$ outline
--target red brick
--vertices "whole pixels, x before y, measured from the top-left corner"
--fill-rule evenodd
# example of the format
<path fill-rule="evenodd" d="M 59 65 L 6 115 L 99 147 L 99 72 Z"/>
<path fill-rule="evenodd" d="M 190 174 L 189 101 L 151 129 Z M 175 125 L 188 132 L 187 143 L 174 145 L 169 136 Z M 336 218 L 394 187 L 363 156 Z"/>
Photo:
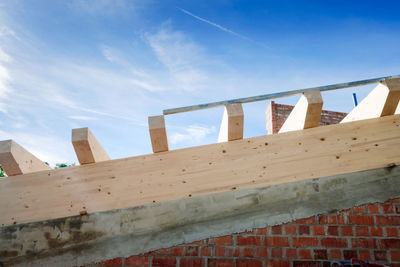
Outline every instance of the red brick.
<path fill-rule="evenodd" d="M 351 226 L 341 226 L 341 235 L 344 236 L 353 236 L 353 227 Z"/>
<path fill-rule="evenodd" d="M 234 247 L 236 248 L 227 248 L 228 256 L 229 257 L 239 257 L 240 255 L 240 248 Z"/>
<path fill-rule="evenodd" d="M 356 236 L 369 236 L 369 231 L 367 226 L 357 226 L 356 229 Z"/>
<path fill-rule="evenodd" d="M 383 249 L 400 249 L 400 239 L 381 239 L 380 241 L 379 239 L 380 248 Z"/>
<path fill-rule="evenodd" d="M 264 240 L 264 246 L 282 247 L 288 247 L 289 245 L 289 241 L 287 237 L 265 237 Z"/>
<path fill-rule="evenodd" d="M 212 252 L 212 248 L 210 247 L 201 247 L 200 250 L 200 256 L 211 256 Z"/>
<path fill-rule="evenodd" d="M 179 247 L 179 246 L 177 247 L 172 247 L 172 252 L 171 252 L 173 256 L 183 256 L 184 254 L 184 247 Z"/>
<path fill-rule="evenodd" d="M 399 226 L 400 224 L 400 216 L 377 216 L 377 224 L 379 225 L 383 225 L 388 226 L 390 225 L 395 226 Z"/>
<path fill-rule="evenodd" d="M 314 251 L 314 258 L 317 259 L 328 259 L 327 250 L 325 249 L 317 249 L 315 250 Z"/>
<path fill-rule="evenodd" d="M 323 215 L 319 216 L 319 224 L 345 224 L 344 216 L 340 214 L 338 215 Z"/>
<path fill-rule="evenodd" d="M 342 254 L 340 250 L 334 249 L 335 250 L 330 250 L 329 253 L 329 258 L 332 260 L 342 260 L 343 258 L 342 259 Z"/>
<path fill-rule="evenodd" d="M 284 228 L 285 230 L 285 234 L 288 235 L 292 235 L 296 234 L 297 230 L 296 232 L 296 225 L 285 225 Z"/>
<path fill-rule="evenodd" d="M 375 260 L 380 261 L 386 261 L 387 259 L 387 255 L 386 251 L 374 251 Z"/>
<path fill-rule="evenodd" d="M 145 256 L 132 256 L 130 257 L 125 259 L 125 266 L 148 266 L 149 262 L 149 258 Z"/>
<path fill-rule="evenodd" d="M 299 249 L 299 258 L 302 259 L 312 259 L 311 250 L 307 249 Z"/>
<path fill-rule="evenodd" d="M 325 230 L 323 225 L 314 225 L 313 228 L 313 234 L 316 235 L 325 235 Z"/>
<path fill-rule="evenodd" d="M 368 260 L 368 261 L 372 260 L 371 254 L 369 250 L 359 250 L 359 258 L 364 261 Z"/>
<path fill-rule="evenodd" d="M 372 236 L 383 236 L 383 228 L 381 227 L 370 227 L 371 235 Z"/>
<path fill-rule="evenodd" d="M 169 256 L 170 254 L 170 248 L 162 248 L 160 249 L 146 253 L 144 254 L 147 255 L 162 255 Z"/>
<path fill-rule="evenodd" d="M 265 235 L 269 232 L 267 230 L 269 229 L 266 227 L 264 228 L 260 228 L 256 229 L 255 233 L 258 235 Z"/>
<path fill-rule="evenodd" d="M 293 263 L 293 267 L 321 267 L 321 263 L 323 262 L 320 261 L 294 261 Z M 330 266 L 331 265 L 326 265 L 326 266 Z M 325 267 L 325 264 L 324 266 Z"/>
<path fill-rule="evenodd" d="M 181 258 L 180 261 L 180 267 L 201 267 L 205 265 L 205 263 L 204 259 L 200 258 Z"/>
<path fill-rule="evenodd" d="M 318 240 L 317 238 L 313 237 L 293 237 L 293 246 L 296 247 L 313 247 L 318 246 L 319 241 Z"/>
<path fill-rule="evenodd" d="M 246 257 L 253 258 L 255 254 L 255 249 L 253 248 L 248 247 L 250 248 L 242 248 L 242 257 Z"/>
<path fill-rule="evenodd" d="M 399 237 L 398 229 L 396 228 L 386 228 L 386 236 L 389 237 Z"/>
<path fill-rule="evenodd" d="M 316 224 L 316 217 L 314 216 L 310 217 L 296 220 L 292 223 L 299 224 Z"/>
<path fill-rule="evenodd" d="M 187 249 L 186 250 L 185 255 L 188 256 L 198 256 L 198 253 L 199 247 L 195 246 L 189 246 L 185 248 Z"/>
<path fill-rule="evenodd" d="M 356 206 L 358 207 L 353 207 L 353 213 L 365 213 L 366 211 L 365 206 Z"/>
<path fill-rule="evenodd" d="M 310 233 L 310 227 L 306 225 L 299 225 L 299 235 L 309 235 Z"/>
<path fill-rule="evenodd" d="M 271 256 L 274 258 L 282 258 L 283 254 L 283 252 L 282 248 L 272 248 L 271 251 Z"/>
<path fill-rule="evenodd" d="M 199 240 L 197 241 L 192 242 L 188 244 L 185 245 L 199 245 L 204 244 L 205 241 L 203 240 Z"/>
<path fill-rule="evenodd" d="M 155 256 L 152 260 L 152 266 L 169 267 L 175 267 L 176 265 L 176 258 L 157 257 L 156 258 Z"/>
<path fill-rule="evenodd" d="M 214 256 L 223 257 L 227 254 L 226 253 L 225 247 L 215 247 L 214 250 Z"/>
<path fill-rule="evenodd" d="M 351 239 L 351 243 L 353 248 L 377 248 L 376 241 L 375 239 L 357 238 L 355 239 Z"/>
<path fill-rule="evenodd" d="M 331 235 L 338 236 L 338 226 L 328 226 L 328 235 Z"/>
<path fill-rule="evenodd" d="M 277 226 L 272 226 L 271 229 L 271 233 L 277 235 L 281 235 L 282 233 L 282 226 L 280 225 L 275 225 Z"/>
<path fill-rule="evenodd" d="M 256 257 L 259 258 L 267 258 L 268 256 L 268 249 L 266 248 L 257 248 L 256 251 Z"/>
<path fill-rule="evenodd" d="M 268 260 L 266 263 L 266 267 L 290 267 L 290 263 L 289 261 L 281 260 Z"/>
<path fill-rule="evenodd" d="M 254 259 L 237 259 L 236 262 L 236 267 L 262 267 L 263 265 L 262 261 Z"/>
<path fill-rule="evenodd" d="M 323 247 L 334 248 L 347 248 L 347 240 L 342 238 L 322 238 L 321 240 L 321 244 Z"/>
<path fill-rule="evenodd" d="M 208 261 L 208 267 L 230 267 L 234 266 L 234 260 L 232 259 L 219 259 L 209 258 Z"/>
<path fill-rule="evenodd" d="M 395 198 L 397 199 L 391 199 L 386 201 L 385 203 L 400 203 L 400 198 Z"/>
<path fill-rule="evenodd" d="M 369 203 L 368 208 L 369 213 L 374 214 L 379 214 L 380 212 L 380 208 L 379 210 L 380 205 L 378 204 L 370 204 Z"/>
<path fill-rule="evenodd" d="M 345 250 L 344 249 L 343 254 L 345 260 L 349 260 L 353 258 L 358 258 L 357 253 L 357 251 L 355 250 Z"/>
<path fill-rule="evenodd" d="M 349 222 L 350 224 L 365 225 L 374 225 L 374 218 L 373 216 L 365 215 L 350 215 L 348 216 Z"/>
<path fill-rule="evenodd" d="M 391 261 L 400 261 L 400 251 L 391 251 L 390 254 L 391 256 L 390 257 Z"/>
<path fill-rule="evenodd" d="M 290 258 L 295 259 L 297 258 L 297 249 L 293 248 L 286 248 L 286 258 Z"/>
<path fill-rule="evenodd" d="M 245 237 L 241 236 L 237 236 L 237 245 L 240 246 L 260 246 L 261 244 L 261 240 L 260 236 L 251 236 Z"/>
<path fill-rule="evenodd" d="M 396 213 L 394 211 L 393 205 L 387 204 L 383 205 L 382 206 L 384 215 L 385 214 L 392 214 Z"/>
<path fill-rule="evenodd" d="M 228 235 L 224 236 L 209 239 L 209 244 L 218 245 L 232 245 L 232 236 Z"/>
<path fill-rule="evenodd" d="M 97 263 L 96 265 L 103 266 L 122 266 L 122 258 L 114 258 L 116 259 L 112 259 Z"/>

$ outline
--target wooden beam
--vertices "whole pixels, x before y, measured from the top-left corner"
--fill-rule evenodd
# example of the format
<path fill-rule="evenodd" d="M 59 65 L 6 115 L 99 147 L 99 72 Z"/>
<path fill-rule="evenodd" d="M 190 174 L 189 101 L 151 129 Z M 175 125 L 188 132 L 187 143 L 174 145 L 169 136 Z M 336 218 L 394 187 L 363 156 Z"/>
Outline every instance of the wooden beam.
<path fill-rule="evenodd" d="M 219 133 L 218 142 L 224 142 L 236 140 L 243 139 L 243 133 L 244 115 L 243 110 L 241 104 L 229 104 L 224 106 L 225 107 Z"/>
<path fill-rule="evenodd" d="M 79 128 L 75 129 L 72 129 L 72 143 L 76 154 L 80 164 L 82 165 L 94 163 L 104 161 L 110 160 L 110 157 L 92 133 L 88 128 Z"/>
<path fill-rule="evenodd" d="M 361 101 L 359 105 L 354 108 L 341 122 L 341 123 L 360 120 L 380 117 L 395 114 L 397 106 L 398 106 L 400 97 L 400 78 L 395 78 L 393 79 L 388 79 L 383 81 L 377 86 Z"/>
<path fill-rule="evenodd" d="M 51 168 L 28 151 L 14 141 L 12 140 L 7 140 L 3 141 L 0 141 L 0 164 L 8 176 L 12 176 L 30 173 L 45 170 L 51 170 Z"/>
<path fill-rule="evenodd" d="M 86 210 L 88 214 L 99 211 L 119 209 L 162 202 L 249 188 L 255 188 L 359 171 L 387 167 L 388 173 L 394 165 L 400 165 L 400 114 L 373 119 L 318 127 L 302 131 L 297 131 L 256 137 L 230 142 L 200 146 L 176 150 L 166 153 L 158 153 L 108 161 L 83 166 L 79 166 L 23 175 L 15 179 L 8 177 L 0 179 L 0 224 L 8 225 L 79 215 L 82 210 Z M 304 192 L 295 192 L 301 197 Z"/>
<path fill-rule="evenodd" d="M 318 126 L 321 118 L 322 107 L 323 103 L 321 93 L 318 91 L 314 91 L 310 92 L 306 92 L 302 94 L 299 100 L 282 126 L 279 132 L 280 133 L 311 128 Z"/>
<path fill-rule="evenodd" d="M 158 116 L 152 116 L 148 117 L 148 120 L 150 136 L 152 145 L 152 149 L 154 153 L 162 152 L 170 150 L 169 149 L 168 140 L 164 117 L 165 116 L 162 115 Z"/>

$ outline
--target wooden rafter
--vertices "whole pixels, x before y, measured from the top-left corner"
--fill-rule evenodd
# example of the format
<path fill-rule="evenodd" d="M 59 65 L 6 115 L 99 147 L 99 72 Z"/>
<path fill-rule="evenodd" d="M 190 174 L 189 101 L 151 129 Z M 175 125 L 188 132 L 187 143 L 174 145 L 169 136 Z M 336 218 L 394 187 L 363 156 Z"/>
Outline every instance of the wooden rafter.
<path fill-rule="evenodd" d="M 79 162 L 81 165 L 94 163 L 103 161 L 110 160 L 110 157 L 92 133 L 88 128 L 78 128 L 72 130 L 72 143 Z"/>

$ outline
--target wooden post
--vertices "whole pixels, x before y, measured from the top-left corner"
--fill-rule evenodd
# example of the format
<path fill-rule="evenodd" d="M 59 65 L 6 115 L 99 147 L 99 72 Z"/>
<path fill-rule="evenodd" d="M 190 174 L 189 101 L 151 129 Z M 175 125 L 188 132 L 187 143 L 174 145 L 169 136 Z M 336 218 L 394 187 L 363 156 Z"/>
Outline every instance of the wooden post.
<path fill-rule="evenodd" d="M 363 99 L 361 103 L 352 110 L 340 123 L 360 120 L 380 117 L 395 114 L 399 101 L 400 97 L 400 78 L 394 78 L 392 79 L 387 79 L 383 81 L 377 86 Z"/>
<path fill-rule="evenodd" d="M 225 107 L 222 121 L 219 134 L 218 141 L 219 142 L 233 141 L 234 140 L 243 139 L 243 133 L 244 115 L 243 110 L 241 104 L 229 104 L 224 106 Z"/>
<path fill-rule="evenodd" d="M 81 165 L 110 160 L 110 158 L 107 153 L 88 128 L 78 128 L 76 129 L 72 129 L 72 143 L 79 162 Z"/>
<path fill-rule="evenodd" d="M 318 126 L 320 121 L 323 103 L 322 98 L 320 91 L 312 91 L 310 92 L 306 92 L 302 94 L 299 100 L 282 126 L 279 132 L 280 133 L 291 131 L 299 130 L 316 127 Z"/>
<path fill-rule="evenodd" d="M 169 149 L 167 134 L 165 124 L 165 120 L 163 115 L 159 115 L 161 116 L 152 116 L 148 117 L 148 120 L 150 136 L 152 145 L 152 149 L 154 153 L 168 151 Z"/>
<path fill-rule="evenodd" d="M 12 176 L 30 173 L 45 170 L 50 170 L 51 168 L 28 151 L 14 141 L 12 140 L 7 140 L 3 141 L 0 141 L 0 164 L 8 176 Z"/>

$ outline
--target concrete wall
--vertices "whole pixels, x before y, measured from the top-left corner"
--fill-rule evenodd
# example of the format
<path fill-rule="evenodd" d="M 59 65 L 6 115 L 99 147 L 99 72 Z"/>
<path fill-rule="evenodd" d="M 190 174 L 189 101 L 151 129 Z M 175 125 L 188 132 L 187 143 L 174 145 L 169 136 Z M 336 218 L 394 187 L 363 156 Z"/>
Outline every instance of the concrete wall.
<path fill-rule="evenodd" d="M 329 214 L 313 216 L 280 225 L 255 228 L 245 232 L 213 238 L 205 239 L 190 243 L 123 258 L 117 258 L 97 264 L 104 266 L 178 266 L 182 267 L 191 266 L 234 266 L 238 267 L 247 266 L 277 266 L 281 267 L 300 266 L 330 266 L 333 261 L 349 261 L 354 258 L 395 266 L 400 266 L 400 241 L 399 237 L 400 219 L 400 199 L 399 198 L 380 203 L 363 205 Z"/>

